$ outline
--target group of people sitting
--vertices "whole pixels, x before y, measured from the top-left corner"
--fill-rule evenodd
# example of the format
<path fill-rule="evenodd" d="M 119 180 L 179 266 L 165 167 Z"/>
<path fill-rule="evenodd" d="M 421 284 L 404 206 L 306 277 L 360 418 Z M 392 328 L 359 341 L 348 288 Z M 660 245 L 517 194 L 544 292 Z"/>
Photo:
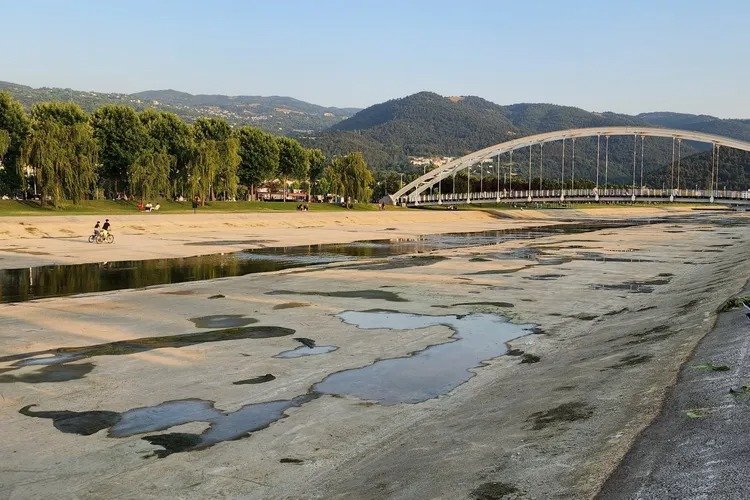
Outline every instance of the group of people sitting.
<path fill-rule="evenodd" d="M 297 210 L 302 211 L 308 211 L 309 209 L 308 205 L 306 203 L 302 203 L 297 206 Z"/>
<path fill-rule="evenodd" d="M 160 204 L 153 205 L 151 202 L 144 204 L 140 203 L 136 206 L 140 211 L 144 211 L 148 212 L 157 211 L 160 209 Z"/>

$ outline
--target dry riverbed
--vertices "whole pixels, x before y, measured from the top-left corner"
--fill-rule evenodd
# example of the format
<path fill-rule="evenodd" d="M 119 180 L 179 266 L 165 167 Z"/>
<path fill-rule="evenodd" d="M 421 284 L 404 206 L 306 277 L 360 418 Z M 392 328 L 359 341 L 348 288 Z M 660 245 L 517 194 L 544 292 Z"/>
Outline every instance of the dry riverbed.
<path fill-rule="evenodd" d="M 642 429 L 655 417 L 684 360 L 713 325 L 716 311 L 749 277 L 747 215 L 725 214 L 684 221 L 601 230 L 363 262 L 351 262 L 224 279 L 0 305 L 0 412 L 6 437 L 1 445 L 0 494 L 8 497 L 109 497 L 410 498 L 590 497 L 596 493 Z M 530 212 L 524 221 L 472 213 L 450 220 L 451 215 L 418 212 L 415 219 L 358 220 L 314 229 L 252 228 L 237 226 L 237 239 L 261 238 L 287 242 L 345 241 L 383 234 L 389 226 L 402 235 L 558 222 L 543 213 Z M 497 343 L 486 332 L 512 337 L 507 355 L 498 356 Z"/>

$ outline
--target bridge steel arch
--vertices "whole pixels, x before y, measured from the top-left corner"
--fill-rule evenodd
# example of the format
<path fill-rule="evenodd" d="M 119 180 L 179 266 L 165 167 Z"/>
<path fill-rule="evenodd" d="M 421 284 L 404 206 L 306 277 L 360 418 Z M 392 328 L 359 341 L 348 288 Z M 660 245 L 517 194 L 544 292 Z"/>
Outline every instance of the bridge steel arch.
<path fill-rule="evenodd" d="M 682 140 L 710 143 L 715 146 L 737 149 L 750 152 L 750 142 L 743 141 L 717 135 L 685 130 L 664 128 L 622 126 L 584 128 L 562 130 L 532 135 L 497 144 L 474 152 L 451 161 L 426 173 L 405 186 L 395 193 L 388 196 L 390 202 L 394 204 L 401 201 L 409 203 L 415 202 L 419 195 L 442 180 L 464 169 L 492 157 L 515 150 L 549 142 L 585 137 L 606 136 L 631 136 L 671 138 Z"/>

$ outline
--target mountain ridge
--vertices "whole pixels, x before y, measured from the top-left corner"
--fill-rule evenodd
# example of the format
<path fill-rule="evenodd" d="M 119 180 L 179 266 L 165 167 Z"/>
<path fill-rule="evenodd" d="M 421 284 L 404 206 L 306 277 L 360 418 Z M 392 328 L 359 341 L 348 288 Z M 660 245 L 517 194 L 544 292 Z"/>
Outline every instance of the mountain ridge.
<path fill-rule="evenodd" d="M 74 101 L 89 113 L 98 107 L 107 104 L 122 104 L 131 106 L 138 110 L 153 108 L 174 113 L 187 121 L 193 121 L 202 116 L 222 117 L 233 125 L 253 125 L 273 133 L 287 134 L 304 133 L 323 130 L 355 113 L 359 108 L 340 108 L 313 104 L 295 98 L 283 96 L 230 96 L 219 94 L 192 94 L 172 89 L 149 90 L 133 93 L 109 93 L 50 87 L 35 88 L 10 82 L 0 81 L 0 91 L 8 91 L 28 109 L 35 103 L 52 100 Z"/>

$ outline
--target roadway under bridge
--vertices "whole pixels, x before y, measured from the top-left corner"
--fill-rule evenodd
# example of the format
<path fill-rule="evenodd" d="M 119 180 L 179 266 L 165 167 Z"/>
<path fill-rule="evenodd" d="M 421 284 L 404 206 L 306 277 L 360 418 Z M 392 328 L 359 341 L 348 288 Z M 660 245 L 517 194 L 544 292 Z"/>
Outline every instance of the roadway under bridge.
<path fill-rule="evenodd" d="M 501 143 L 469 154 L 433 169 L 384 199 L 388 203 L 409 206 L 437 204 L 485 203 L 604 202 L 655 202 L 672 201 L 750 205 L 750 191 L 730 191 L 718 189 L 718 176 L 721 166 L 721 148 L 729 148 L 750 152 L 750 142 L 705 133 L 675 129 L 642 127 L 598 127 L 556 131 L 528 136 Z M 643 183 L 644 143 L 646 137 L 672 138 L 672 161 L 669 166 L 671 182 L 670 189 L 652 189 Z M 680 189 L 680 171 L 682 141 L 692 141 L 711 144 L 710 184 L 702 189 Z M 609 138 L 615 136 L 633 136 L 632 186 L 628 189 L 612 189 L 608 182 L 609 154 Z M 575 189 L 575 140 L 586 137 L 597 137 L 596 175 L 591 189 Z M 554 190 L 532 189 L 532 179 L 538 170 L 538 186 L 543 186 L 543 155 L 545 143 L 562 141 L 561 173 L 555 179 L 563 187 Z M 471 191 L 472 168 L 482 164 L 492 159 L 497 166 L 495 190 Z M 519 175 L 527 174 L 528 190 L 508 190 L 500 188 L 500 155 L 508 153 L 510 175 L 520 168 Z M 465 171 L 467 178 L 467 190 L 461 193 L 455 192 L 455 175 Z M 513 151 L 528 149 L 528 165 L 512 164 Z M 449 193 L 442 193 L 442 180 L 454 177 L 454 190 Z M 532 164 L 532 150 L 537 145 L 539 149 L 539 166 Z M 570 159 L 566 173 L 566 143 L 570 144 Z M 638 178 L 638 156 L 640 148 L 640 182 Z M 564 188 L 570 181 L 571 189 Z"/>

